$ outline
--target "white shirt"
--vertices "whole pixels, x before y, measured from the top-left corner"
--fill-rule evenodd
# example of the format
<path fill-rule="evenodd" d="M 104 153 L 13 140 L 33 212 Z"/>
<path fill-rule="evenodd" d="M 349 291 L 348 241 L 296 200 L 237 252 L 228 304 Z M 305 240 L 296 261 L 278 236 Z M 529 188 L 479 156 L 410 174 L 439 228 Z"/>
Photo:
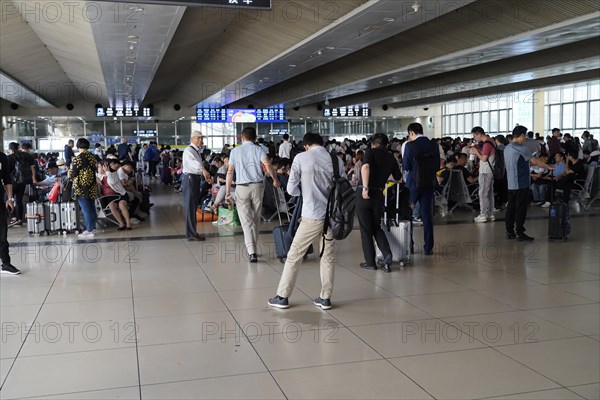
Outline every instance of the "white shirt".
<path fill-rule="evenodd" d="M 191 144 L 183 152 L 183 164 L 182 168 L 184 173 L 188 175 L 200 175 L 204 172 L 203 164 L 201 156 L 201 150 L 197 147 Z"/>
<path fill-rule="evenodd" d="M 264 150 L 261 146 L 249 141 L 246 141 L 240 146 L 233 149 L 230 154 L 229 165 L 233 164 L 236 175 L 236 184 L 247 184 L 251 183 L 262 182 L 264 178 L 264 174 L 262 168 L 262 162 L 267 160 L 266 152 Z"/>
<path fill-rule="evenodd" d="M 289 141 L 285 141 L 280 145 L 278 154 L 280 158 L 285 158 L 290 159 L 291 157 L 291 150 L 292 146 L 290 142 Z"/>
<path fill-rule="evenodd" d="M 317 220 L 325 220 L 327 204 L 329 192 L 332 186 L 333 170 L 333 166 L 331 156 L 323 146 L 316 146 L 308 151 L 298 154 L 293 161 L 287 186 L 288 193 L 293 196 L 297 196 L 302 195 L 303 199 L 302 213 L 302 217 Z M 335 158 L 339 164 L 340 176 L 346 177 L 346 175 L 342 161 L 336 156 Z"/>
<path fill-rule="evenodd" d="M 120 180 L 119 175 L 117 172 L 111 172 L 107 171 L 106 173 L 107 179 L 108 184 L 111 188 L 113 190 L 121 195 L 125 195 L 127 193 Z"/>

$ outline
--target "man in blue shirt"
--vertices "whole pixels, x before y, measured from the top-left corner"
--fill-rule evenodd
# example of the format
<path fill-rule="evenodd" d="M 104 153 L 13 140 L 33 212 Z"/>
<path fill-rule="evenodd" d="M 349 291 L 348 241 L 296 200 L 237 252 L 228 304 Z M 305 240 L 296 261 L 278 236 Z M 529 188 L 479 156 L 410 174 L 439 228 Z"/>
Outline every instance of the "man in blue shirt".
<path fill-rule="evenodd" d="M 241 225 L 243 229 L 246 248 L 249 256 L 249 262 L 254 263 L 258 262 L 257 253 L 257 248 L 264 190 L 264 176 L 263 167 L 271 177 L 275 188 L 281 187 L 276 173 L 273 169 L 264 149 L 255 143 L 257 137 L 255 129 L 247 126 L 242 132 L 242 145 L 231 151 L 226 181 L 226 200 L 231 200 L 231 188 L 234 172 L 236 176 L 236 183 L 235 200 Z"/>
<path fill-rule="evenodd" d="M 70 166 L 73 158 L 75 157 L 73 149 L 74 145 L 74 141 L 72 140 L 73 139 L 69 140 L 67 145 L 65 145 L 64 150 L 64 160 L 67 167 L 68 169 Z"/>
<path fill-rule="evenodd" d="M 403 158 L 403 167 L 407 174 L 406 183 L 411 193 L 411 203 L 415 204 L 419 201 L 424 231 L 424 255 L 433 255 L 434 237 L 433 222 L 434 188 L 428 189 L 418 189 L 414 180 L 413 171 L 416 156 L 427 154 L 433 154 L 432 164 L 439 166 L 440 162 L 439 155 L 439 148 L 437 143 L 428 139 L 423 133 L 423 128 L 421 124 L 417 123 L 412 123 L 407 128 L 409 135 L 409 142 L 405 147 Z"/>
<path fill-rule="evenodd" d="M 535 239 L 525 234 L 525 229 L 524 224 L 530 199 L 530 164 L 553 171 L 553 168 L 534 156 L 525 144 L 527 140 L 527 128 L 523 126 L 518 126 L 512 132 L 513 138 L 512 142 L 506 146 L 504 153 L 506 172 L 508 183 L 508 202 L 505 219 L 506 230 L 508 239 L 516 239 L 519 241 L 531 241 Z"/>

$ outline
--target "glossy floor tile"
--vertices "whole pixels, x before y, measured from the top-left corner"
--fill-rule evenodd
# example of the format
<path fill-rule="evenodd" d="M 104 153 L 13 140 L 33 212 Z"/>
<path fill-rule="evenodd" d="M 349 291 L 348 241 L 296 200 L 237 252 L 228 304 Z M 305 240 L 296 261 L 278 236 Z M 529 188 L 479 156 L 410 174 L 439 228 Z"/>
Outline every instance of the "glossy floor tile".
<path fill-rule="evenodd" d="M 505 240 L 503 222 L 473 225 L 471 211 L 458 211 L 435 226 L 436 245 L 433 256 L 422 255 L 423 228 L 415 228 L 415 253 L 406 269 L 394 264 L 392 273 L 364 270 L 358 266 L 363 258 L 358 230 L 335 245 L 333 309 L 325 311 L 313 304 L 321 289 L 318 254 L 312 254 L 302 264 L 288 310 L 268 308 L 266 300 L 275 295 L 284 266 L 275 256 L 272 230 L 278 223 L 262 223 L 259 241 L 259 264 L 248 263 L 240 228 L 220 228 L 211 224 L 199 223 L 198 230 L 209 235 L 205 243 L 185 241 L 180 196 L 167 187 L 155 185 L 152 199 L 155 205 L 149 219 L 130 232 L 118 232 L 113 228 L 100 230 L 93 241 L 83 242 L 72 236 L 29 237 L 21 227 L 8 229 L 14 264 L 24 272 L 19 276 L 0 275 L 0 398 L 5 399 L 41 398 L 56 399 L 484 399 L 598 399 L 600 387 L 600 251 L 598 247 L 600 206 L 585 215 L 573 214 L 575 230 L 568 242 L 546 242 L 546 212 L 532 209 L 526 228 L 537 240 L 528 244 Z"/>

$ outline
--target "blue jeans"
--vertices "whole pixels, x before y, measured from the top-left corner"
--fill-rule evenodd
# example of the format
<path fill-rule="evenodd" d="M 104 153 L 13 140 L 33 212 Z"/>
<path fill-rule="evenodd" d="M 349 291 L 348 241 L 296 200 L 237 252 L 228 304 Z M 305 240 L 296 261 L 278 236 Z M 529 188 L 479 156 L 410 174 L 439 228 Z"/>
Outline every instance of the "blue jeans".
<path fill-rule="evenodd" d="M 83 214 L 85 223 L 85 230 L 89 231 L 93 231 L 96 229 L 96 225 L 97 217 L 95 205 L 95 200 L 86 198 L 81 198 L 81 197 L 77 199 Z"/>
<path fill-rule="evenodd" d="M 420 202 L 417 201 L 414 205 L 414 206 L 412 214 L 413 219 L 418 218 L 420 218 Z"/>
<path fill-rule="evenodd" d="M 541 202 L 545 201 L 547 188 L 548 188 L 548 184 L 546 183 L 542 183 L 540 184 L 536 183 L 532 183 L 530 189 L 531 187 L 534 202 Z"/>

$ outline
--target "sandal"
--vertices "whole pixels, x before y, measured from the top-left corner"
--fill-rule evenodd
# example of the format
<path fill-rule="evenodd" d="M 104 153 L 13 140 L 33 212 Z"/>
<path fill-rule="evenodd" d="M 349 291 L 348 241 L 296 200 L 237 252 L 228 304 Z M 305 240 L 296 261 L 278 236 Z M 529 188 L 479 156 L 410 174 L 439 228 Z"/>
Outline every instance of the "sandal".
<path fill-rule="evenodd" d="M 119 231 L 124 231 L 126 228 L 126 226 L 120 226 L 116 229 Z"/>

